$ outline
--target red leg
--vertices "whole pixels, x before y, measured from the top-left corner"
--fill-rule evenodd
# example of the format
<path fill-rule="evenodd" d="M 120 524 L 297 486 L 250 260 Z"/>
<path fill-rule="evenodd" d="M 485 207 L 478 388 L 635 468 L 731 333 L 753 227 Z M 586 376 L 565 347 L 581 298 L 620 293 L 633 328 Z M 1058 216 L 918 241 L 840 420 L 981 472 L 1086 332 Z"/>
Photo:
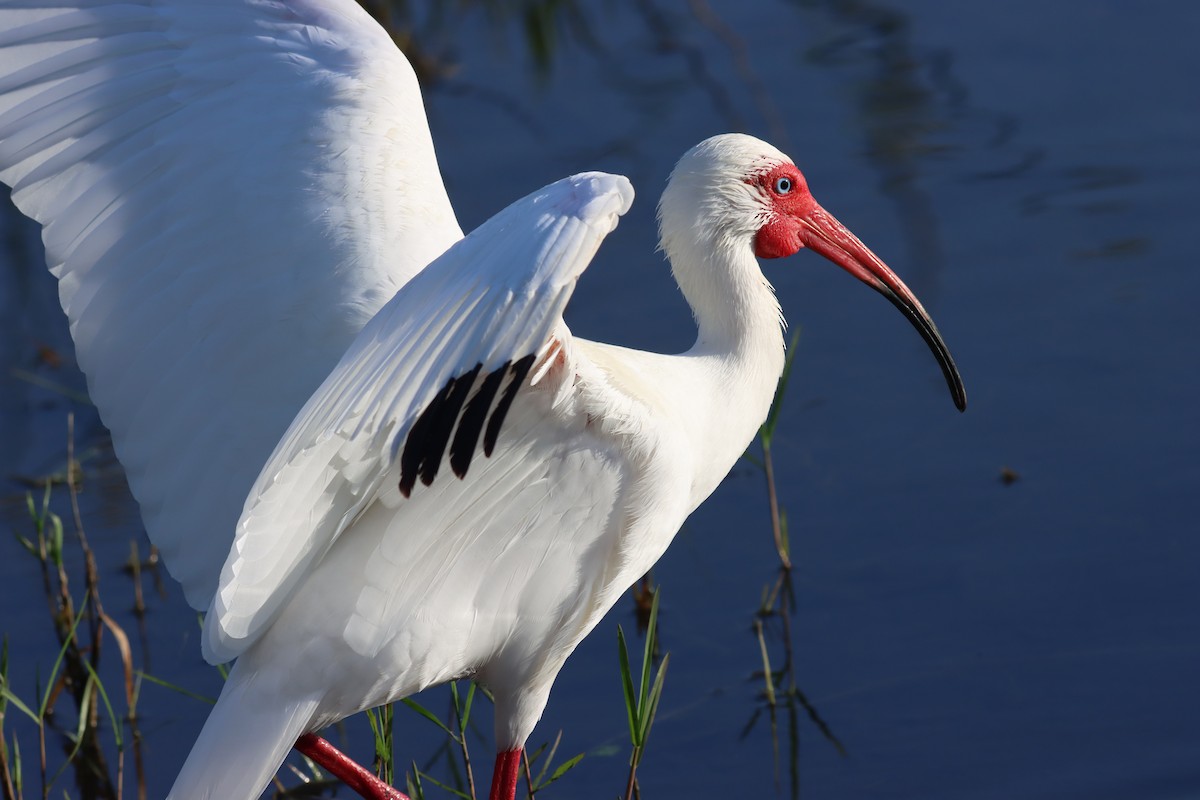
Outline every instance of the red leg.
<path fill-rule="evenodd" d="M 522 758 L 523 749 L 519 747 L 514 749 L 497 754 L 489 796 L 489 800 L 515 800 L 516 790 Z"/>
<path fill-rule="evenodd" d="M 408 796 L 383 782 L 376 776 L 341 752 L 326 740 L 314 734 L 305 734 L 298 739 L 294 748 L 310 758 L 367 800 L 409 800 Z"/>

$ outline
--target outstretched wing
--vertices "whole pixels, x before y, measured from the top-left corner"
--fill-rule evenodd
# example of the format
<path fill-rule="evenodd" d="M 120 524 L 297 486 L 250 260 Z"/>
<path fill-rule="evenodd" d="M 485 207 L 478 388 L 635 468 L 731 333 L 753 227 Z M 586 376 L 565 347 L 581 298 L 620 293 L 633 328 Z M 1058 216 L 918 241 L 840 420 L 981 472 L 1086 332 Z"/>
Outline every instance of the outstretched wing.
<path fill-rule="evenodd" d="M 632 200 L 633 190 L 625 178 L 589 172 L 560 181 L 509 206 L 440 257 L 402 289 L 367 326 L 289 428 L 250 493 L 205 626 L 205 657 L 216 662 L 236 657 L 257 638 L 295 588 L 359 514 L 381 494 L 381 484 L 390 473 L 396 480 L 400 503 L 420 484 L 431 485 L 445 462 L 461 478 L 471 467 L 472 459 L 489 457 L 519 388 L 539 376 L 535 361 L 568 336 L 560 318 L 578 277 Z"/>
<path fill-rule="evenodd" d="M 237 0 L 5 0 L 0 6 L 0 180 L 12 187 L 16 206 L 44 225 L 43 240 L 93 399 L 110 431 L 151 536 L 194 607 L 208 607 L 248 488 L 288 424 L 368 320 L 414 274 L 461 236 L 440 178 L 415 76 L 386 33 L 352 0 L 291 0 L 284 4 Z"/>

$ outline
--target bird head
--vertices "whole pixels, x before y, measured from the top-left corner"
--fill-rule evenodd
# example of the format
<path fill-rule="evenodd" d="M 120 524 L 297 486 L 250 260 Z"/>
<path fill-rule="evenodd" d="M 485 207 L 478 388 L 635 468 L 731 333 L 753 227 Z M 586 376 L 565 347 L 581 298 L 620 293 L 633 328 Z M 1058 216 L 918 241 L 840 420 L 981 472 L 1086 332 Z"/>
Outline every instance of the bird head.
<path fill-rule="evenodd" d="M 707 139 L 686 152 L 674 169 L 658 208 L 663 247 L 670 255 L 673 250 L 749 251 L 759 258 L 770 259 L 790 256 L 807 247 L 826 258 L 885 296 L 913 324 L 932 351 L 943 372 L 957 408 L 965 410 L 965 388 L 951 355 L 928 312 L 898 276 L 875 254 L 813 198 L 805 178 L 790 158 L 768 143 L 744 134 L 724 134 Z"/>

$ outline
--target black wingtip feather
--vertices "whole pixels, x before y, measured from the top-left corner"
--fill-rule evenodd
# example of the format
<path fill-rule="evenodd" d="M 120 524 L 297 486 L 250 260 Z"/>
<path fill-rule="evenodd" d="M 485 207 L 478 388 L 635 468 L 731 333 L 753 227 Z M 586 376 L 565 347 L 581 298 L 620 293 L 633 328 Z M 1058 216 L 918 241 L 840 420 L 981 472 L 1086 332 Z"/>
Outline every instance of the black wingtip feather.
<path fill-rule="evenodd" d="M 404 497 L 409 497 L 418 478 L 425 485 L 430 485 L 436 476 L 456 421 L 469 392 L 483 366 L 478 363 L 474 369 L 460 376 L 452 377 L 434 397 L 414 422 L 406 440 L 400 461 L 401 471 L 399 490 Z"/>
<path fill-rule="evenodd" d="M 415 420 L 407 436 L 400 458 L 399 491 L 403 497 L 409 498 L 418 480 L 425 485 L 431 485 L 437 474 L 449 444 L 451 469 L 459 479 L 465 477 L 483 431 L 483 455 L 490 457 L 496 445 L 501 428 L 519 390 L 526 380 L 535 360 L 535 354 L 530 354 L 514 362 L 509 362 L 488 374 L 474 395 L 469 395 L 482 369 L 482 363 L 477 364 L 471 371 L 449 379 Z M 494 409 L 492 404 L 506 375 L 512 376 Z"/>
<path fill-rule="evenodd" d="M 460 479 L 464 478 L 468 470 L 491 406 L 511 363 L 511 360 L 488 374 L 478 390 L 467 403 L 450 448 L 450 466 L 455 475 Z"/>
<path fill-rule="evenodd" d="M 424 485 L 429 486 L 436 476 L 460 413 L 472 387 L 482 368 L 481 362 L 471 371 L 451 380 L 447 386 L 451 390 L 441 408 L 436 410 L 434 420 L 429 430 L 429 440 L 424 446 L 420 474 L 420 479 Z M 432 404 L 427 411 L 434 411 Z"/>
<path fill-rule="evenodd" d="M 535 354 L 529 354 L 514 363 L 511 368 L 513 376 L 490 418 L 487 425 L 484 437 L 484 451 L 485 457 L 490 457 L 495 447 L 501 427 L 519 389 L 523 384 L 534 362 Z"/>

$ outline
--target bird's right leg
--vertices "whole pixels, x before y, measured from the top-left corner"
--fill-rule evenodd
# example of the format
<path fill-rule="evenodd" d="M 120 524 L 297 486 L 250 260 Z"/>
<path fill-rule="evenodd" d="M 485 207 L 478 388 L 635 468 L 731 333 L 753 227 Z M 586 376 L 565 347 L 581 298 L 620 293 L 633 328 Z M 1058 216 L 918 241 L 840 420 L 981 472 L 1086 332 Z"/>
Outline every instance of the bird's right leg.
<path fill-rule="evenodd" d="M 325 739 L 314 734 L 310 733 L 299 737 L 294 748 L 310 758 L 367 800 L 410 800 L 407 796 L 388 784 L 341 752 Z"/>

